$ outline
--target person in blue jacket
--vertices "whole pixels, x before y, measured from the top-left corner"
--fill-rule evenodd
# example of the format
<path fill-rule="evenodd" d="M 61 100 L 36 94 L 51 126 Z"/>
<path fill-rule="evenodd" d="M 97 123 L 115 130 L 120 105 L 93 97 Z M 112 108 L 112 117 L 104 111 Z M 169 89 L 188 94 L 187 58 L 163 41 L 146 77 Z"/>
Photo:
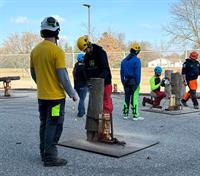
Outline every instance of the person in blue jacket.
<path fill-rule="evenodd" d="M 128 117 L 129 111 L 129 107 L 131 104 L 132 114 L 132 119 L 135 120 L 143 120 L 143 118 L 141 117 L 139 117 L 138 106 L 138 102 L 140 86 L 141 76 L 141 62 L 139 58 L 137 56 L 139 53 L 141 49 L 139 45 L 137 43 L 133 43 L 131 47 L 130 52 L 128 56 L 122 60 L 121 65 L 120 71 L 121 81 L 123 85 L 125 94 L 125 99 L 124 103 L 123 112 L 124 119 L 127 119 Z"/>

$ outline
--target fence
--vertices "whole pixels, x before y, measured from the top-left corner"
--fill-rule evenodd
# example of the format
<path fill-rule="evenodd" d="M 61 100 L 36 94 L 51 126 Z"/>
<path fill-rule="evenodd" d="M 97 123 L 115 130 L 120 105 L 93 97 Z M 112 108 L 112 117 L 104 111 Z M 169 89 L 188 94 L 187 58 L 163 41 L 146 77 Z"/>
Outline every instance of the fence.
<path fill-rule="evenodd" d="M 181 50 L 179 50 L 174 51 L 142 51 L 138 54 L 141 59 L 142 65 L 144 67 L 152 67 L 156 66 L 152 64 L 157 64 L 162 66 L 165 67 L 179 67 L 183 66 L 175 63 L 183 62 L 185 58 L 187 58 L 191 50 L 184 50 L 186 51 Z M 21 68 L 25 69 L 29 68 L 30 60 L 30 55 L 28 54 L 0 54 L 0 68 Z M 119 68 L 122 60 L 124 58 L 128 55 L 128 52 L 107 52 L 109 63 L 111 68 Z M 74 64 L 75 64 L 77 55 L 79 53 L 66 53 L 66 60 L 67 68 L 73 68 Z"/>
<path fill-rule="evenodd" d="M 141 59 L 142 64 L 143 68 L 142 71 L 142 75 L 141 92 L 149 92 L 149 79 L 151 75 L 153 75 L 153 67 L 159 65 L 167 69 L 172 69 L 178 71 L 181 69 L 184 59 L 188 57 L 190 50 L 180 51 L 143 51 L 138 55 Z M 0 77 L 5 76 L 20 76 L 22 80 L 18 81 L 13 81 L 12 86 L 18 88 L 33 88 L 37 87 L 31 78 L 29 69 L 30 65 L 30 54 L 0 54 Z M 107 52 L 109 63 L 111 68 L 112 76 L 113 77 L 112 82 L 118 85 L 119 90 L 123 90 L 120 79 L 120 64 L 123 58 L 125 58 L 128 52 Z M 66 53 L 66 62 L 71 81 L 72 79 L 72 69 L 76 61 L 77 53 Z"/>

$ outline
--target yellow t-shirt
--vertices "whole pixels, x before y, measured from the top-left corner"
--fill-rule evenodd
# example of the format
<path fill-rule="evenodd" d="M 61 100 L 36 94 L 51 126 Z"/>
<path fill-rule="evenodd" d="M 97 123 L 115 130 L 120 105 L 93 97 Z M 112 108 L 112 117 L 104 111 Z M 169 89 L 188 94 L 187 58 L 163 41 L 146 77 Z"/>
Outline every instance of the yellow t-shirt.
<path fill-rule="evenodd" d="M 64 51 L 52 42 L 48 41 L 49 40 L 45 40 L 40 43 L 32 50 L 31 55 L 30 64 L 31 68 L 34 68 L 36 76 L 37 89 L 38 97 L 39 99 L 50 100 L 62 99 L 65 98 L 65 94 L 64 89 L 60 83 L 57 76 L 56 71 L 57 68 L 66 68 L 65 59 L 65 55 Z"/>

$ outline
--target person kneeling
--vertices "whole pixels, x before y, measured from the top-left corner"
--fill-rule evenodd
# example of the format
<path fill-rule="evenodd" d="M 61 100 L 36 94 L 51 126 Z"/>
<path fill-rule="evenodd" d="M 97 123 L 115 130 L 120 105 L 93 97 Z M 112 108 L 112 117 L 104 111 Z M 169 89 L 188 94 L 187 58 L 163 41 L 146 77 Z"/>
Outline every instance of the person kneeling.
<path fill-rule="evenodd" d="M 160 90 L 162 85 L 164 88 L 165 84 L 167 84 L 170 82 L 166 79 L 164 79 L 161 81 L 160 77 L 162 72 L 162 68 L 160 66 L 156 66 L 158 67 L 155 67 L 154 72 L 155 73 L 153 77 L 152 76 L 150 80 L 151 96 L 153 96 L 154 100 L 149 98 L 144 97 L 142 103 L 143 107 L 144 105 L 145 107 L 146 103 L 153 105 L 152 107 L 155 108 L 162 108 L 162 106 L 160 106 L 160 103 L 163 98 L 167 96 L 166 95 L 165 92 L 161 91 Z"/>

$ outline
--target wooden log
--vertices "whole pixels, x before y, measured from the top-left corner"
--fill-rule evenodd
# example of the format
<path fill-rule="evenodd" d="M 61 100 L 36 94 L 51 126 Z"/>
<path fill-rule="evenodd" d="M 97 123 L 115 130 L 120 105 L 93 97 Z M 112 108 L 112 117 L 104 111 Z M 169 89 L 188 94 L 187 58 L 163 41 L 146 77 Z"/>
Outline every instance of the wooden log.
<path fill-rule="evenodd" d="M 113 93 L 118 93 L 118 86 L 119 85 L 115 84 L 113 86 Z"/>
<path fill-rule="evenodd" d="M 89 82 L 89 99 L 87 113 L 86 123 L 85 128 L 87 131 L 87 140 L 90 141 L 98 141 L 99 122 L 100 117 L 101 118 L 103 110 L 103 102 L 104 84 L 104 79 L 100 78 L 91 78 Z"/>
<path fill-rule="evenodd" d="M 166 95 L 168 99 L 171 95 L 171 84 L 165 86 L 165 90 L 164 90 L 166 94 Z M 171 75 L 173 72 L 173 70 L 165 70 L 165 78 L 169 79 L 170 83 L 171 81 Z"/>
<path fill-rule="evenodd" d="M 171 92 L 174 96 L 175 94 L 175 107 L 179 107 L 180 106 L 180 102 L 182 91 L 183 84 L 182 75 L 178 72 L 174 73 L 172 73 L 171 76 Z"/>

